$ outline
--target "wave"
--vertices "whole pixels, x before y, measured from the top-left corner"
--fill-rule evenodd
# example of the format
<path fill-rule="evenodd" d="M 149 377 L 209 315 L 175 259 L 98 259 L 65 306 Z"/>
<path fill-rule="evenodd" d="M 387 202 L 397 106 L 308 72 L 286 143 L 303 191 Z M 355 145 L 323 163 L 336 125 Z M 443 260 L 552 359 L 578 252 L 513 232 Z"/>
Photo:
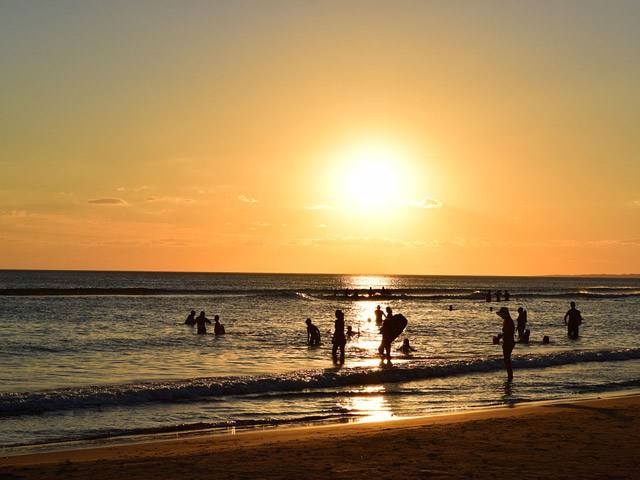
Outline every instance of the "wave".
<path fill-rule="evenodd" d="M 252 395 L 285 392 L 300 392 L 308 390 L 393 383 L 447 377 L 461 374 L 496 371 L 504 368 L 501 358 L 493 357 L 462 361 L 419 362 L 376 368 L 355 368 L 335 370 L 305 370 L 284 374 L 260 376 L 208 378 L 159 383 L 146 383 L 39 391 L 20 393 L 7 393 L 0 395 L 0 417 L 36 414 L 55 411 L 138 405 L 158 402 L 165 403 L 196 401 L 223 401 L 227 396 Z M 541 368 L 588 362 L 610 362 L 640 359 L 640 348 L 633 349 L 605 351 L 567 352 L 542 355 L 526 355 L 513 357 L 513 366 L 518 369 Z"/>
<path fill-rule="evenodd" d="M 383 302 L 395 300 L 429 301 L 450 300 L 485 300 L 486 292 L 477 289 L 473 290 L 454 288 L 409 288 L 382 294 L 378 292 L 370 296 L 365 290 L 358 295 L 337 294 L 333 291 L 308 289 L 295 290 L 285 289 L 250 289 L 216 288 L 208 289 L 128 287 L 76 287 L 66 288 L 38 287 L 36 288 L 0 288 L 0 296 L 189 296 L 266 297 L 271 298 L 278 297 L 310 301 L 324 300 L 333 301 L 360 301 Z M 512 300 L 531 298 L 623 298 L 640 296 L 640 290 L 636 287 L 595 287 L 564 290 L 534 291 L 517 292 L 510 295 Z"/>

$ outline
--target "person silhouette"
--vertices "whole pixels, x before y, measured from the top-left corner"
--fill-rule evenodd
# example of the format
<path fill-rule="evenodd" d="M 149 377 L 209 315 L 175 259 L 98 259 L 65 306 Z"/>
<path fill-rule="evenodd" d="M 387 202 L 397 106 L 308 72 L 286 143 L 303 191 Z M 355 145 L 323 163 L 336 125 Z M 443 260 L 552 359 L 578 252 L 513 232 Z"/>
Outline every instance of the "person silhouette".
<path fill-rule="evenodd" d="M 211 324 L 211 321 L 205 317 L 205 312 L 201 311 L 199 316 L 195 319 L 197 326 L 197 333 L 200 334 L 206 334 L 207 332 L 205 324 Z"/>
<path fill-rule="evenodd" d="M 315 346 L 320 345 L 321 341 L 320 331 L 316 325 L 313 325 L 310 318 L 307 318 L 306 322 L 307 326 L 307 344 L 310 346 Z"/>
<path fill-rule="evenodd" d="M 332 348 L 332 355 L 335 362 L 337 359 L 337 354 L 338 348 L 340 351 L 340 363 L 344 363 L 346 338 L 345 336 L 344 313 L 340 310 L 336 310 L 335 315 L 336 319 L 334 325 L 334 332 L 332 340 L 333 347 Z"/>
<path fill-rule="evenodd" d="M 214 318 L 214 334 L 217 335 L 223 335 L 227 332 L 225 332 L 225 327 L 220 323 L 219 319 L 219 315 L 215 315 Z"/>
<path fill-rule="evenodd" d="M 523 336 L 525 331 L 527 320 L 527 311 L 525 310 L 521 307 L 519 307 L 518 310 L 518 316 L 516 320 L 518 334 L 519 338 Z"/>
<path fill-rule="evenodd" d="M 526 344 L 530 343 L 529 342 L 530 336 L 530 331 L 531 330 L 527 329 L 523 332 L 523 334 L 519 336 L 517 343 Z"/>
<path fill-rule="evenodd" d="M 385 355 L 389 361 L 391 357 L 391 344 L 392 340 L 389 336 L 389 327 L 390 321 L 393 316 L 392 308 L 388 306 L 386 309 L 386 317 L 382 324 L 380 328 L 380 333 L 382 336 L 381 342 L 378 350 L 380 354 L 384 359 Z"/>
<path fill-rule="evenodd" d="M 377 305 L 375 312 L 374 310 L 375 317 L 375 321 L 377 324 L 381 324 L 383 320 L 384 313 L 381 309 L 380 305 Z"/>
<path fill-rule="evenodd" d="M 385 318 L 388 319 L 390 319 L 393 315 L 393 314 L 392 310 L 390 306 L 387 306 L 385 310 L 386 310 Z"/>
<path fill-rule="evenodd" d="M 491 290 L 487 290 L 486 295 L 486 302 L 491 302 L 492 295 L 491 294 Z"/>
<path fill-rule="evenodd" d="M 579 326 L 582 322 L 582 317 L 580 312 L 575 307 L 575 302 L 571 301 L 570 304 L 570 308 L 567 312 L 564 317 L 564 321 L 568 328 L 568 337 L 574 339 L 578 338 L 579 334 Z"/>
<path fill-rule="evenodd" d="M 501 301 L 501 297 L 502 293 L 500 290 L 497 290 L 495 294 L 496 298 L 496 302 L 500 302 Z"/>
<path fill-rule="evenodd" d="M 196 321 L 195 317 L 196 313 L 193 309 L 190 314 L 187 317 L 184 323 L 184 324 L 191 325 L 195 325 Z"/>
<path fill-rule="evenodd" d="M 509 301 L 510 299 L 510 295 L 508 291 L 506 289 L 504 292 L 504 301 Z"/>
<path fill-rule="evenodd" d="M 506 368 L 508 376 L 508 381 L 512 381 L 513 377 L 513 373 L 511 359 L 511 354 L 515 346 L 515 341 L 514 337 L 515 327 L 513 320 L 510 315 L 509 311 L 507 307 L 502 307 L 495 313 L 503 319 L 502 333 L 498 335 L 498 340 L 501 338 L 503 342 L 502 346 L 503 350 L 503 358 Z"/>

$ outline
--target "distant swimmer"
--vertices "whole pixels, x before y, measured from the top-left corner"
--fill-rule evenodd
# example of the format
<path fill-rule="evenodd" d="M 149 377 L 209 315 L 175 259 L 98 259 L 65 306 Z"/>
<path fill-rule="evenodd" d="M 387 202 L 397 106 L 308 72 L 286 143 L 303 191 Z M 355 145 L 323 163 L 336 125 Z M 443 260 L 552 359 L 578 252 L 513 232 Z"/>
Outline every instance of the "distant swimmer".
<path fill-rule="evenodd" d="M 349 339 L 353 336 L 359 336 L 360 334 L 359 330 L 358 332 L 353 331 L 352 327 L 350 324 L 347 328 L 346 335 L 347 339 Z"/>
<path fill-rule="evenodd" d="M 510 294 L 506 289 L 504 292 L 504 299 L 505 301 L 509 301 L 510 299 Z"/>
<path fill-rule="evenodd" d="M 543 336 L 542 343 L 544 344 L 548 344 L 550 343 L 550 339 L 549 336 L 545 336 L 547 335 Z"/>
<path fill-rule="evenodd" d="M 570 304 L 570 308 L 567 312 L 564 317 L 564 321 L 568 328 L 568 337 L 573 339 L 577 339 L 579 335 L 579 327 L 582 322 L 582 317 L 580 312 L 575 307 L 575 302 L 571 301 Z"/>
<path fill-rule="evenodd" d="M 385 315 L 386 319 L 390 319 L 393 315 L 393 312 L 390 306 L 387 306 L 385 310 L 386 310 L 386 314 Z"/>
<path fill-rule="evenodd" d="M 214 318 L 214 334 L 217 335 L 223 335 L 227 332 L 225 332 L 225 327 L 220 323 L 219 319 L 219 315 L 215 315 Z"/>
<path fill-rule="evenodd" d="M 486 302 L 491 302 L 492 297 L 491 292 L 491 290 L 487 290 L 486 295 Z"/>
<path fill-rule="evenodd" d="M 449 311 L 453 311 L 454 310 L 453 305 L 449 305 L 448 308 Z"/>
<path fill-rule="evenodd" d="M 500 302 L 501 300 L 502 292 L 499 290 L 497 290 L 495 294 L 496 300 L 496 302 Z"/>
<path fill-rule="evenodd" d="M 196 323 L 196 319 L 195 317 L 196 313 L 193 309 L 190 314 L 187 317 L 184 323 L 184 324 L 191 325 L 195 325 Z"/>
<path fill-rule="evenodd" d="M 316 325 L 313 325 L 310 318 L 307 318 L 306 322 L 307 326 L 307 344 L 310 346 L 316 346 L 320 345 L 321 341 L 320 331 Z"/>
<path fill-rule="evenodd" d="M 527 311 L 525 310 L 521 307 L 519 307 L 518 310 L 518 316 L 516 320 L 518 335 L 521 338 L 524 334 L 526 326 L 527 320 Z"/>
<path fill-rule="evenodd" d="M 211 321 L 205 317 L 205 312 L 201 311 L 199 316 L 195 319 L 197 326 L 197 333 L 200 334 L 206 334 L 207 332 L 205 325 L 206 324 L 211 324 Z"/>
<path fill-rule="evenodd" d="M 344 363 L 346 338 L 345 336 L 344 313 L 340 310 L 336 310 L 335 315 L 336 319 L 334 325 L 334 332 L 332 342 L 333 345 L 332 350 L 332 355 L 335 362 L 337 359 L 337 354 L 338 348 L 340 351 L 340 363 Z"/>
<path fill-rule="evenodd" d="M 503 344 L 502 346 L 503 350 L 503 357 L 508 376 L 508 381 L 513 380 L 513 373 L 511 361 L 511 354 L 515 346 L 515 341 L 514 337 L 515 329 L 515 325 L 507 307 L 502 307 L 495 313 L 503 319 L 502 333 L 497 336 L 498 340 L 502 338 Z"/>
<path fill-rule="evenodd" d="M 405 338 L 402 345 L 396 350 L 406 354 L 413 352 L 417 350 L 411 346 L 408 338 Z"/>
<path fill-rule="evenodd" d="M 383 320 L 384 313 L 381 309 L 380 305 L 377 305 L 376 309 L 374 312 L 375 316 L 375 320 L 377 324 L 381 324 Z"/>

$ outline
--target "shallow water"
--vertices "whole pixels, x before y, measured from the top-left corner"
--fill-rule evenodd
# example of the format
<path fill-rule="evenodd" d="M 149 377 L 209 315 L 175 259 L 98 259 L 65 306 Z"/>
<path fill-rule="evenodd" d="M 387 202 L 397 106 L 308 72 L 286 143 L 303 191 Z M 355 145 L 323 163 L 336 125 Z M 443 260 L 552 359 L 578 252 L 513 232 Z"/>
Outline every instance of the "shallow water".
<path fill-rule="evenodd" d="M 0 446 L 114 435 L 226 426 L 295 424 L 311 421 L 344 421 L 388 418 L 519 402 L 564 398 L 601 392 L 623 391 L 640 386 L 640 323 L 637 316 L 640 298 L 640 279 L 625 278 L 375 276 L 2 271 L 0 277 Z M 490 341 L 501 329 L 500 319 L 490 309 L 506 305 L 514 312 L 519 305 L 527 310 L 532 343 L 516 346 L 514 353 L 515 382 L 506 384 L 500 346 Z M 408 337 L 417 351 L 408 356 L 395 351 L 391 364 L 381 364 L 377 351 L 380 340 L 373 311 L 378 303 L 406 316 L 410 324 L 395 344 Z M 330 332 L 336 308 L 345 311 L 345 322 L 361 334 L 348 342 L 345 365 L 335 365 L 331 357 Z M 228 332 L 226 336 L 200 335 L 182 322 L 191 309 L 219 315 Z M 579 340 L 569 340 L 562 319 L 570 301 L 576 302 L 584 317 Z M 323 343 L 318 349 L 305 346 L 307 316 L 321 328 Z M 485 302 L 484 290 L 509 289 L 511 302 Z M 383 287 L 394 296 L 370 299 L 366 296 L 369 286 L 378 291 Z M 344 297 L 344 289 L 359 289 L 359 298 Z M 543 334 L 552 338 L 548 346 L 541 343 Z"/>

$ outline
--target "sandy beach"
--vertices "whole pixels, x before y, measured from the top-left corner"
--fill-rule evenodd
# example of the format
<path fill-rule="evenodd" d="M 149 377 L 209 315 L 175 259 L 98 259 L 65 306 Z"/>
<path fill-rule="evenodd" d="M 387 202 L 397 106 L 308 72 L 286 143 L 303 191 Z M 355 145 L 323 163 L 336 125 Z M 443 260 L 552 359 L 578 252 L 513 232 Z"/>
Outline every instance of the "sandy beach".
<path fill-rule="evenodd" d="M 0 459 L 0 478 L 112 479 L 125 477 L 138 479 L 171 478 L 207 479 L 294 478 L 316 479 L 339 478 L 521 478 L 638 478 L 640 470 L 640 395 L 615 398 L 513 407 L 373 423 L 296 428 L 243 433 L 232 435 L 207 435 L 178 439 L 8 457 Z"/>

